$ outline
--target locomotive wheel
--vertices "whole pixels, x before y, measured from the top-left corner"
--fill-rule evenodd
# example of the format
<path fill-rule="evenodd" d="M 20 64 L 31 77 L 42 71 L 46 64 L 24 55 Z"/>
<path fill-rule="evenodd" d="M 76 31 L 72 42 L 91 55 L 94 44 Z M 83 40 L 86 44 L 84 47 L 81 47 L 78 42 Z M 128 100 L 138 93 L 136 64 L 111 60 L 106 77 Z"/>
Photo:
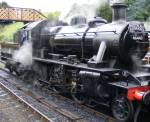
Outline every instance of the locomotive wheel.
<path fill-rule="evenodd" d="M 72 85 L 71 91 L 71 95 L 73 99 L 74 99 L 76 103 L 80 104 L 84 104 L 86 100 L 86 97 L 83 92 L 82 92 L 80 87 L 76 85 L 74 85 L 73 87 Z"/>
<path fill-rule="evenodd" d="M 122 95 L 120 96 L 115 98 L 112 103 L 111 106 L 113 116 L 120 122 L 128 122 L 133 118 L 134 112 L 133 103 L 129 101 L 123 96 Z"/>

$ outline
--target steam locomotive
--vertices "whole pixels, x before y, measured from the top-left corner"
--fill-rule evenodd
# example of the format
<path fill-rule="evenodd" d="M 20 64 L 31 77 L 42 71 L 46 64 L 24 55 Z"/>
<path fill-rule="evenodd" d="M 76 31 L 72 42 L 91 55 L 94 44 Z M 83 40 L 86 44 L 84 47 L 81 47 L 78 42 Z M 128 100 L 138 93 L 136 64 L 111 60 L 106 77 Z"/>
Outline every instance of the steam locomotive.
<path fill-rule="evenodd" d="M 138 106 L 142 105 L 142 109 L 148 109 L 150 104 L 150 80 L 149 67 L 145 66 L 140 62 L 147 52 L 149 45 L 148 38 L 148 34 L 145 30 L 143 23 L 135 21 L 129 22 L 126 21 L 126 6 L 120 3 L 112 4 L 113 14 L 113 18 L 112 23 L 108 23 L 104 18 L 96 17 L 87 23 L 85 17 L 76 17 L 71 20 L 71 24 L 69 25 L 63 22 L 50 22 L 46 20 L 30 23 L 26 25 L 15 34 L 15 42 L 19 42 L 22 47 L 27 42 L 32 42 L 33 63 L 30 67 L 30 73 L 27 75 L 34 73 L 34 77 L 40 81 L 50 85 L 54 89 L 62 93 L 70 93 L 73 99 L 80 104 L 88 104 L 93 105 L 93 102 L 109 106 L 114 117 L 119 121 L 124 122 L 131 121 L 136 114 Z M 11 71 L 15 71 L 19 75 L 23 75 L 29 71 L 29 69 L 23 68 L 21 62 L 13 63 L 9 59 L 12 57 L 8 57 L 6 67 Z M 3 51 L 3 57 L 5 53 Z"/>

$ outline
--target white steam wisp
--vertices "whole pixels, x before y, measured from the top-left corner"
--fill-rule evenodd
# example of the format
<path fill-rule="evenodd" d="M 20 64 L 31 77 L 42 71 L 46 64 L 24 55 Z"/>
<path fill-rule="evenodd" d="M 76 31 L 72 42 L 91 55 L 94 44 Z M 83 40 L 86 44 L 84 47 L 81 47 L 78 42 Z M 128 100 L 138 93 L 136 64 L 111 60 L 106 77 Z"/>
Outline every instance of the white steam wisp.
<path fill-rule="evenodd" d="M 78 16 L 85 16 L 88 20 L 96 15 L 96 9 L 103 3 L 108 1 L 106 0 L 81 0 L 83 1 L 79 0 L 77 0 L 73 2 L 71 8 L 70 6 L 70 10 L 66 13 L 60 13 L 62 14 L 60 18 L 60 19 L 65 20 L 68 22 L 69 22 L 72 17 L 80 15 Z"/>
<path fill-rule="evenodd" d="M 27 41 L 25 42 L 24 43 L 20 48 L 19 50 L 14 53 L 13 58 L 15 61 L 19 62 L 24 65 L 27 66 L 27 65 L 31 65 L 32 63 L 32 43 Z"/>

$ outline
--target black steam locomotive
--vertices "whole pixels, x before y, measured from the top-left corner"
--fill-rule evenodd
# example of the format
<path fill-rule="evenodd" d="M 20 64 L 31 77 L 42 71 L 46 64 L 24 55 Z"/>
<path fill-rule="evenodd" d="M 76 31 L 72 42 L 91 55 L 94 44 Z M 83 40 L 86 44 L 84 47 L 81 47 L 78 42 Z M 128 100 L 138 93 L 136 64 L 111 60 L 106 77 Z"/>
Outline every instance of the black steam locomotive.
<path fill-rule="evenodd" d="M 97 17 L 87 23 L 85 18 L 81 17 L 77 17 L 73 18 L 70 25 L 63 22 L 58 22 L 40 21 L 27 24 L 23 28 L 19 30 L 15 36 L 16 42 L 20 41 L 20 45 L 23 45 L 27 42 L 32 42 L 32 46 L 33 62 L 31 66 L 36 78 L 41 82 L 47 83 L 54 89 L 63 93 L 69 92 L 73 98 L 77 103 L 93 105 L 93 101 L 110 107 L 113 115 L 118 121 L 124 122 L 132 120 L 137 110 L 138 105 L 142 103 L 142 109 L 150 105 L 150 76 L 148 67 L 144 67 L 140 61 L 145 55 L 149 47 L 148 38 L 148 34 L 145 30 L 144 25 L 140 22 L 135 21 L 131 22 L 126 22 L 126 6 L 122 4 L 118 3 L 112 6 L 113 10 L 113 19 L 112 23 L 109 23 L 104 19 Z M 12 63 L 12 61 L 7 61 L 10 62 L 5 66 L 20 75 L 25 74 L 28 70 L 23 70 L 21 63 Z"/>

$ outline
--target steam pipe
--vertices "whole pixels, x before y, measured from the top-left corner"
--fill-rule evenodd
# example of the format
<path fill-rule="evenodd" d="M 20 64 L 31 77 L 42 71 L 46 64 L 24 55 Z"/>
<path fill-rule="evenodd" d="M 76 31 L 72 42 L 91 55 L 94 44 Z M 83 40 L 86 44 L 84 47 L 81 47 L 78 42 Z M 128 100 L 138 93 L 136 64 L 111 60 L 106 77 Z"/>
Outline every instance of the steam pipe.
<path fill-rule="evenodd" d="M 82 59 L 84 59 L 84 47 L 85 37 L 87 33 L 90 28 L 91 27 L 88 27 L 83 34 L 82 40 L 81 43 L 81 49 L 82 55 Z"/>
<path fill-rule="evenodd" d="M 102 62 L 103 56 L 104 58 L 104 53 L 105 53 L 107 46 L 106 48 L 106 43 L 103 41 L 102 41 L 99 47 L 99 48 L 96 59 L 96 63 L 98 63 Z"/>

